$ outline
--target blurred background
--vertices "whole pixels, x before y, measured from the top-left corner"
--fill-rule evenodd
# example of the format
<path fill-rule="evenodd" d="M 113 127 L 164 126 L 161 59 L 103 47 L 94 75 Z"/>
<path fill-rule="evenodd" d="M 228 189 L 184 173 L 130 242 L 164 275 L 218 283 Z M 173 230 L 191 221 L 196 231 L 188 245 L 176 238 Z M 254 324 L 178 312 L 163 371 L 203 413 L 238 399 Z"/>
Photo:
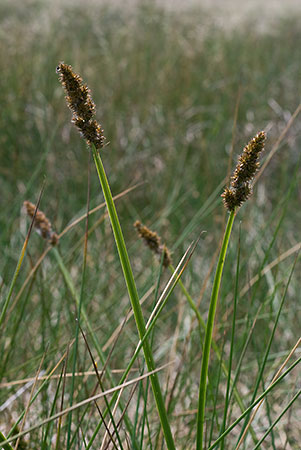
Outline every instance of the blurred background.
<path fill-rule="evenodd" d="M 137 184 L 136 188 L 118 201 L 117 206 L 141 295 L 152 285 L 157 263 L 138 239 L 132 225 L 137 218 L 158 232 L 171 251 L 176 265 L 189 244 L 202 230 L 206 232 L 184 277 L 186 286 L 196 301 L 202 300 L 200 310 L 206 317 L 211 281 L 204 289 L 204 281 L 210 273 L 226 217 L 220 196 L 227 177 L 244 145 L 262 128 L 268 135 L 264 159 L 276 145 L 277 151 L 256 184 L 252 198 L 241 208 L 235 229 L 222 289 L 223 303 L 219 315 L 227 320 L 227 312 L 232 301 L 239 225 L 241 220 L 242 255 L 240 284 L 241 289 L 265 266 L 300 242 L 301 199 L 300 178 L 300 115 L 290 122 L 300 102 L 301 20 L 301 1 L 296 1 L 157 1 L 86 1 L 0 0 L 0 172 L 1 188 L 0 233 L 1 239 L 0 284 L 3 293 L 7 292 L 29 224 L 21 210 L 24 199 L 36 203 L 44 178 L 46 183 L 40 206 L 58 233 L 86 210 L 89 151 L 73 125 L 55 69 L 59 61 L 71 64 L 89 86 L 97 108 L 97 118 L 103 127 L 107 145 L 101 152 L 114 196 Z M 36 360 L 50 340 L 52 349 L 61 350 L 75 328 L 66 305 L 73 312 L 72 300 L 64 302 L 70 296 L 50 253 L 43 263 L 26 305 L 20 301 L 15 310 L 23 306 L 18 341 L 7 361 L 12 379 L 32 372 Z M 119 322 L 129 305 L 109 224 L 100 211 L 91 216 L 88 255 L 87 307 L 95 326 L 101 326 L 100 341 L 104 344 Z M 288 292 L 288 305 L 278 331 L 278 343 L 273 350 L 276 358 L 294 343 L 300 329 L 300 262 Z M 242 320 L 257 309 L 278 283 L 286 281 L 293 259 L 292 255 L 264 277 L 251 304 L 249 292 L 242 299 L 239 315 Z M 83 221 L 62 237 L 59 249 L 76 285 L 80 287 L 84 225 Z M 179 310 L 171 302 L 157 332 L 165 344 L 157 347 L 158 361 L 168 348 Z M 39 236 L 33 234 L 20 277 L 18 290 L 46 245 Z M 249 363 L 265 347 L 267 328 L 260 326 L 256 332 L 258 339 L 246 359 L 244 384 L 248 385 Z M 103 199 L 95 169 L 91 163 L 91 208 L 101 203 Z M 183 409 L 196 406 L 197 377 L 184 390 Z M 189 371 L 199 370 L 199 355 L 190 345 L 187 356 Z M 136 341 L 128 331 L 129 344 L 125 350 L 121 345 L 114 358 L 120 362 L 134 347 Z M 185 303 L 182 341 L 192 321 L 192 314 Z M 266 313 L 275 316 L 275 307 L 270 305 Z M 180 437 L 190 445 L 184 430 Z M 296 426 L 292 442 L 298 442 Z M 28 334 L 25 341 L 21 339 L 25 329 Z M 189 417 L 181 420 L 189 427 Z"/>
<path fill-rule="evenodd" d="M 71 64 L 90 87 L 97 107 L 97 118 L 103 127 L 108 146 L 103 150 L 104 163 L 109 173 L 112 191 L 116 194 L 136 183 L 145 182 L 119 204 L 121 217 L 128 222 L 127 231 L 132 235 L 131 222 L 138 218 L 157 228 L 169 245 L 182 251 L 179 237 L 211 194 L 214 198 L 202 221 L 195 220 L 194 226 L 209 230 L 206 248 L 216 244 L 214 233 L 220 234 L 219 222 L 224 213 L 219 197 L 224 179 L 244 145 L 262 128 L 268 132 L 267 153 L 271 150 L 288 123 L 300 100 L 300 1 L 279 2 L 271 0 L 260 6 L 255 0 L 241 5 L 235 1 L 173 2 L 131 1 L 127 2 L 75 1 L 0 1 L 1 124 L 0 140 L 1 162 L 0 166 L 2 207 L 0 223 L 3 236 L 18 240 L 20 208 L 24 199 L 35 202 L 44 176 L 47 182 L 41 205 L 52 219 L 58 233 L 78 214 L 84 211 L 86 203 L 88 151 L 73 125 L 55 69 L 59 60 Z M 250 210 L 254 227 L 263 226 L 287 191 L 300 155 L 300 121 L 297 117 L 281 143 L 281 147 L 265 171 L 248 208 L 243 208 L 240 214 L 247 225 Z M 288 245 L 295 242 L 300 210 L 296 190 L 290 202 L 285 237 Z M 97 178 L 93 172 L 91 196 L 92 207 L 103 201 Z M 6 283 L 12 271 L 6 260 L 3 276 Z M 75 239 L 82 229 L 76 228 L 69 239 Z"/>

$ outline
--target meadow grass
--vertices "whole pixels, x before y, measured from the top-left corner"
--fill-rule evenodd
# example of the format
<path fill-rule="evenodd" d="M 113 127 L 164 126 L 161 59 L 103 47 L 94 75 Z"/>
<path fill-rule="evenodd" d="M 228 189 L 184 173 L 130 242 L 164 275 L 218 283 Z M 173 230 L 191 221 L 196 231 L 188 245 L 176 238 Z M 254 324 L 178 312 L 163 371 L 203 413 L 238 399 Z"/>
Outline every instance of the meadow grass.
<path fill-rule="evenodd" d="M 164 448 L 166 444 L 150 384 L 154 378 L 165 413 L 165 431 L 170 428 L 169 448 L 195 448 L 197 440 L 197 416 L 202 353 L 215 271 L 227 214 L 220 196 L 245 144 L 262 128 L 267 132 L 266 149 L 260 160 L 269 162 L 257 178 L 252 195 L 236 214 L 219 292 L 208 371 L 204 429 L 198 448 L 251 448 L 296 449 L 300 448 L 298 369 L 300 341 L 299 262 L 300 236 L 300 130 L 299 31 L 298 18 L 289 17 L 270 28 L 256 30 L 256 23 L 248 21 L 233 29 L 221 29 L 207 10 L 168 11 L 145 1 L 135 8 L 122 9 L 117 5 L 63 5 L 51 12 L 43 2 L 3 2 L 0 7 L 1 61 L 1 158 L 0 171 L 3 205 L 0 214 L 1 239 L 0 428 L 2 441 L 20 434 L 18 448 Z M 114 199 L 131 266 L 130 295 L 140 302 L 148 334 L 140 323 L 140 337 L 135 324 L 110 223 L 113 212 L 103 206 L 110 193 L 103 196 L 89 150 L 72 125 L 55 69 L 60 60 L 72 65 L 90 86 L 106 139 L 100 153 L 107 175 Z M 27 244 L 26 237 L 30 224 L 22 208 L 24 200 L 36 203 L 45 177 L 45 184 L 39 207 L 47 215 L 60 240 L 54 248 L 32 230 Z M 138 219 L 157 232 L 172 253 L 173 262 L 166 271 L 163 256 L 154 255 L 142 243 L 132 225 Z M 142 352 L 147 346 L 152 363 L 147 368 Z M 105 392 L 133 379 L 121 392 Z M 157 367 L 157 374 L 137 380 Z M 16 438 L 2 448 L 16 448 Z M 94 151 L 98 172 L 103 171 Z M 93 395 L 98 398 L 77 406 Z M 254 409 L 264 397 L 265 401 L 259 410 Z"/>

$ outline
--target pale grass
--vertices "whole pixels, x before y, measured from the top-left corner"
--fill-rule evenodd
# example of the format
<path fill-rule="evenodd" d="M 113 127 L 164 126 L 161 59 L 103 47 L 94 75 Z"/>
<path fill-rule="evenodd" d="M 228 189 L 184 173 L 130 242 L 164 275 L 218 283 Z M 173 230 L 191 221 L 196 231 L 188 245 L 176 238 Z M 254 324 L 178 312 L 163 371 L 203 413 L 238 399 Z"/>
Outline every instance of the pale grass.
<path fill-rule="evenodd" d="M 153 374 L 158 372 L 164 369 L 175 362 L 170 362 L 163 365 L 152 371 L 126 382 L 95 395 L 75 404 L 68 408 L 53 415 L 33 426 L 32 426 L 2 442 L 1 443 L 2 446 L 15 440 L 43 426 L 48 423 L 53 421 L 79 408 L 97 400 L 103 397 L 125 388 L 142 380 L 148 377 Z"/>
<path fill-rule="evenodd" d="M 271 382 L 268 386 L 269 389 L 273 383 L 277 380 L 288 362 L 291 358 L 299 346 L 301 342 L 301 338 L 300 337 L 288 355 L 284 362 L 283 362 L 273 378 Z M 243 433 L 240 440 L 237 445 L 236 449 L 240 448 L 248 431 L 250 426 L 263 402 L 266 401 L 264 397 L 258 404 L 254 410 Z"/>

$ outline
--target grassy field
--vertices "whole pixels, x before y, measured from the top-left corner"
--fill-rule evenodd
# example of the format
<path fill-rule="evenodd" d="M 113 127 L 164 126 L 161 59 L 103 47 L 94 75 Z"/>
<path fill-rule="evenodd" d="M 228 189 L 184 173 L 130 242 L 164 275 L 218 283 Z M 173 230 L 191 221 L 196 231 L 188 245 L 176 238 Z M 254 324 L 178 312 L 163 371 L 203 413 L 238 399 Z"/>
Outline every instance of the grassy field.
<path fill-rule="evenodd" d="M 0 235 L 1 242 L 0 287 L 2 319 L 0 337 L 0 430 L 5 438 L 34 426 L 18 443 L 18 448 L 45 449 L 166 448 L 148 378 L 126 388 L 117 412 L 110 411 L 116 429 L 111 444 L 101 419 L 112 397 L 108 396 L 43 425 L 43 420 L 102 391 L 118 385 L 139 340 L 133 316 L 127 316 L 131 308 L 110 223 L 104 206 L 89 216 L 87 255 L 84 251 L 88 184 L 90 188 L 90 211 L 105 201 L 89 150 L 73 125 L 55 69 L 60 61 L 71 64 L 89 86 L 106 139 L 101 154 L 113 195 L 121 194 L 116 204 L 146 322 L 171 275 L 139 238 L 133 224 L 137 219 L 158 233 L 172 253 L 173 265 L 177 266 L 188 246 L 203 232 L 181 279 L 184 285 L 176 285 L 158 319 L 149 339 L 157 368 L 169 363 L 158 374 L 168 413 L 168 418 L 177 449 L 195 449 L 198 397 L 204 329 L 198 325 L 197 315 L 206 323 L 216 263 L 228 213 L 222 204 L 221 193 L 245 144 L 260 130 L 266 130 L 267 139 L 252 197 L 238 210 L 228 249 L 218 303 L 213 338 L 216 351 L 211 352 L 208 378 L 204 448 L 208 448 L 268 386 L 285 361 L 282 373 L 300 358 L 300 345 L 289 355 L 300 337 L 300 247 L 301 243 L 300 136 L 300 15 L 291 12 L 271 24 L 255 13 L 228 28 L 209 8 L 165 9 L 143 0 L 135 8 L 109 4 L 65 2 L 52 9 L 45 1 L 0 1 L 0 61 L 1 75 L 0 168 L 1 190 Z M 244 419 L 215 448 L 252 449 L 301 389 L 297 366 L 272 390 L 256 415 L 241 445 L 237 447 Z M 11 284 L 30 222 L 24 211 L 23 201 L 37 202 L 44 181 L 40 206 L 61 238 L 54 249 L 36 233 L 32 232 L 21 268 L 9 296 Z M 301 446 L 300 399 L 277 422 L 259 448 L 297 450 Z M 144 375 L 147 371 L 142 351 L 134 364 L 130 379 Z M 230 400 L 227 388 L 230 359 L 234 389 Z M 107 359 L 101 383 L 95 375 L 92 358 L 101 372 Z M 82 308 L 80 322 L 85 340 L 77 326 L 79 302 Z M 48 380 L 34 380 L 41 371 Z M 108 427 L 110 415 L 103 419 Z"/>

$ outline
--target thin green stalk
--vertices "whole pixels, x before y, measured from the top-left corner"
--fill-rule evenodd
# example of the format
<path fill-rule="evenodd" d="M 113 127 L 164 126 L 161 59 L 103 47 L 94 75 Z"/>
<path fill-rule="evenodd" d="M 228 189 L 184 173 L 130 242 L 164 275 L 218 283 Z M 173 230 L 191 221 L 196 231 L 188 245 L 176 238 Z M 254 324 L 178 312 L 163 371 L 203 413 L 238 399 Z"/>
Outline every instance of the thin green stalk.
<path fill-rule="evenodd" d="M 9 443 L 7 443 L 3 445 L 1 445 L 1 441 L 6 441 L 6 439 L 4 435 L 0 432 L 0 448 L 1 448 L 5 450 L 13 450 L 13 449 Z"/>
<path fill-rule="evenodd" d="M 229 397 L 229 403 L 231 402 L 233 394 L 234 394 L 234 386 L 236 386 L 238 378 L 239 378 L 243 360 L 247 350 L 249 344 L 252 337 L 254 328 L 257 321 L 260 316 L 260 313 L 264 306 L 265 306 L 265 302 L 262 302 L 259 307 L 255 317 L 249 330 L 248 335 L 245 340 L 244 340 L 242 349 L 239 358 L 233 378 L 232 384 L 232 388 Z"/>
<path fill-rule="evenodd" d="M 145 426 L 145 423 L 148 431 L 148 444 L 147 444 L 149 449 L 152 449 L 152 445 L 150 436 L 151 436 L 150 430 L 148 424 L 149 424 L 147 414 L 147 404 L 149 389 L 149 380 L 147 379 L 143 397 L 144 402 L 143 405 L 142 419 L 140 437 L 140 445 L 139 450 L 143 449 L 143 442 Z"/>
<path fill-rule="evenodd" d="M 19 326 L 24 318 L 24 314 L 25 308 L 31 295 L 33 284 L 35 280 L 35 275 L 30 284 L 24 302 L 18 307 L 20 308 L 19 317 L 17 317 L 12 329 L 10 332 L 10 345 L 5 356 L 4 351 L 2 354 L 2 359 L 0 373 L 0 381 L 6 372 L 6 369 L 8 362 L 12 356 L 13 352 L 17 348 L 16 341 L 18 333 L 22 328 Z"/>
<path fill-rule="evenodd" d="M 260 382 L 263 378 L 263 375 L 266 364 L 273 341 L 276 330 L 284 303 L 286 296 L 292 277 L 299 254 L 299 252 L 295 258 L 285 289 L 279 306 L 277 314 L 269 340 L 267 346 L 257 377 L 253 391 L 253 395 L 252 396 L 251 401 L 252 403 L 255 399 L 259 388 Z M 241 441 L 243 434 L 244 436 L 244 431 L 248 424 L 249 416 L 247 416 L 243 425 L 239 436 L 237 441 L 237 445 Z"/>
<path fill-rule="evenodd" d="M 132 306 L 135 319 L 140 339 L 141 341 L 145 335 L 146 329 L 138 294 L 131 267 L 122 232 L 113 200 L 110 188 L 102 162 L 99 154 L 93 144 L 92 146 L 93 156 L 105 199 L 117 247 L 122 268 Z M 155 373 L 150 376 L 153 391 L 163 431 L 168 449 L 176 450 L 172 435 L 159 382 L 157 373 Z M 143 343 L 143 349 L 147 366 L 150 372 L 155 369 L 155 365 L 151 349 L 147 339 Z"/>
<path fill-rule="evenodd" d="M 209 440 L 207 437 L 208 433 L 206 428 L 206 434 L 205 438 L 206 446 L 211 444 L 212 440 L 214 426 L 214 422 L 216 422 L 217 429 L 221 428 L 220 427 L 219 424 L 219 420 L 217 412 L 218 393 L 219 391 L 221 377 L 222 365 L 225 344 L 226 338 L 225 340 L 225 335 L 224 333 L 223 343 L 221 351 L 221 358 L 219 361 L 218 373 L 217 376 L 215 390 L 213 390 L 214 386 L 215 379 L 213 380 L 212 381 L 212 385 L 208 384 L 208 389 L 211 390 L 211 394 L 213 402 L 213 409 L 211 417 L 211 424 L 209 436 Z"/>
<path fill-rule="evenodd" d="M 86 252 L 84 252 L 84 258 L 82 272 L 82 280 L 80 294 L 78 306 L 77 317 L 75 335 L 75 339 L 73 351 L 72 371 L 72 375 L 70 393 L 70 397 L 69 406 L 71 407 L 73 404 L 73 398 L 75 386 L 75 376 L 77 360 L 78 345 L 79 335 L 79 326 L 82 308 L 83 299 L 84 293 L 85 278 L 86 272 Z M 68 416 L 68 422 L 67 445 L 67 449 L 71 448 L 70 447 L 71 431 L 72 421 L 72 410 Z"/>
<path fill-rule="evenodd" d="M 178 283 L 189 304 L 191 308 L 194 312 L 198 321 L 199 325 L 199 327 L 205 329 L 205 322 L 204 322 L 198 309 L 189 293 L 180 278 L 178 282 Z M 175 268 L 170 263 L 169 267 L 172 274 L 174 274 L 175 270 Z"/>
<path fill-rule="evenodd" d="M 231 377 L 232 365 L 234 346 L 234 341 L 236 321 L 236 312 L 237 306 L 238 290 L 239 286 L 238 285 L 240 265 L 240 239 L 241 227 L 239 231 L 238 246 L 237 259 L 236 272 L 235 289 L 234 298 L 233 311 L 232 324 L 231 341 L 228 370 L 227 385 L 225 399 L 225 405 L 224 410 L 223 421 L 221 429 L 221 434 L 225 431 L 227 416 L 229 404 L 229 398 L 231 383 Z M 224 438 L 221 443 L 221 450 L 224 450 Z"/>
<path fill-rule="evenodd" d="M 16 268 L 13 277 L 9 290 L 8 294 L 4 303 L 0 316 L 0 328 L 4 320 L 9 303 L 11 299 L 14 287 L 19 274 L 24 257 L 31 233 L 35 219 L 35 216 L 38 209 L 43 192 L 44 191 L 45 181 L 44 181 L 42 185 L 41 191 L 40 191 L 36 207 L 35 212 L 33 217 L 29 228 L 24 242 L 22 248 Z"/>
<path fill-rule="evenodd" d="M 97 366 L 93 356 L 89 345 L 86 337 L 81 327 L 79 326 L 81 334 L 83 338 L 93 365 L 95 373 L 97 377 L 99 386 L 103 394 L 105 391 L 102 381 L 102 375 L 99 375 Z M 118 431 L 118 424 L 117 427 L 106 396 L 104 396 L 104 400 L 108 411 L 109 412 L 110 420 L 112 424 L 114 429 L 114 433 L 116 434 L 120 449 L 123 450 L 123 446 Z M 107 433 L 110 438 L 110 442 L 112 442 L 113 446 L 118 450 L 117 446 L 113 438 L 113 436 L 108 427 L 105 421 L 102 412 L 95 401 L 95 405 L 99 413 Z M 126 407 L 121 414 L 125 415 Z M 108 360 L 110 357 L 108 355 Z M 70 446 L 72 449 L 72 444 Z M 135 448 L 135 446 L 132 447 Z"/>
<path fill-rule="evenodd" d="M 271 416 L 272 409 L 270 405 L 270 400 L 267 398 L 266 397 L 265 403 L 267 416 L 269 423 L 269 427 L 271 427 L 273 422 L 272 421 L 272 414 Z M 271 446 L 273 450 L 277 450 L 276 444 L 275 441 L 275 436 L 273 428 L 271 428 Z M 263 379 L 261 383 L 262 387 L 263 392 L 265 389 L 265 384 Z"/>
<path fill-rule="evenodd" d="M 82 275 L 80 295 L 77 314 L 77 318 L 75 334 L 75 341 L 73 351 L 72 377 L 71 383 L 70 396 L 70 400 L 69 405 L 72 406 L 73 402 L 73 398 L 75 386 L 75 376 L 77 360 L 79 333 L 82 306 L 84 297 L 84 290 L 86 278 L 87 247 L 88 243 L 88 232 L 89 218 L 90 196 L 90 162 L 91 158 L 89 155 L 88 168 L 88 179 L 87 202 L 87 208 L 86 221 L 85 234 L 83 254 L 83 258 Z M 68 421 L 67 444 L 67 449 L 71 448 L 70 447 L 71 434 L 72 416 L 72 410 L 68 416 Z"/>
<path fill-rule="evenodd" d="M 131 439 L 132 441 L 137 433 L 137 427 L 139 419 L 140 413 L 140 404 L 143 390 L 143 386 L 142 383 L 139 383 L 139 387 L 137 395 L 136 409 L 134 419 L 133 432 L 133 436 L 132 434 Z M 141 373 L 142 375 L 144 372 L 144 370 L 142 370 Z"/>
<path fill-rule="evenodd" d="M 219 436 L 219 438 L 206 450 L 213 450 L 228 433 L 234 428 L 261 400 L 265 398 L 267 394 L 271 391 L 301 362 L 301 357 L 299 357 L 282 375 L 278 377 L 274 383 L 270 384 L 268 388 L 245 410 L 243 414 L 234 421 L 231 426 L 228 427 L 223 434 Z"/>
<path fill-rule="evenodd" d="M 156 313 L 149 322 L 147 327 L 146 332 L 142 340 L 138 344 L 134 353 L 118 384 L 121 385 L 126 379 L 135 361 L 138 356 L 141 349 L 145 341 L 148 337 L 152 330 L 163 309 L 175 287 L 180 277 L 183 272 L 183 268 L 180 273 L 169 290 L 160 306 L 156 312 Z M 86 450 L 89 450 L 99 430 L 101 422 L 99 422 L 87 446 Z M 112 396 L 109 406 L 111 406 L 118 396 L 117 390 Z M 103 415 L 105 418 L 108 411 L 106 410 Z"/>
<path fill-rule="evenodd" d="M 46 449 L 50 447 L 51 446 L 50 442 L 52 429 L 54 424 L 51 422 L 49 422 L 46 427 L 45 433 L 43 439 L 42 445 L 42 449 Z M 54 397 L 52 401 L 52 404 L 50 412 L 50 416 L 52 416 L 55 412 L 57 404 L 57 401 L 60 390 L 61 383 L 63 378 L 61 373 L 61 375 L 57 384 L 55 393 Z"/>
<path fill-rule="evenodd" d="M 273 429 L 281 419 L 283 416 L 296 400 L 297 400 L 301 393 L 301 390 L 299 390 L 296 394 L 291 400 L 281 413 L 274 422 L 268 429 L 264 435 L 262 437 L 254 448 L 253 450 L 257 450 L 261 447 L 260 446 L 265 439 L 268 435 Z"/>
<path fill-rule="evenodd" d="M 206 324 L 194 302 L 192 298 L 186 288 L 181 279 L 179 279 L 178 283 L 189 304 L 196 315 L 199 325 L 205 332 L 206 329 Z M 232 388 L 229 398 L 229 403 L 233 393 L 241 412 L 245 411 L 245 406 L 235 385 L 236 383 L 236 379 L 234 376 L 233 381 L 230 376 L 230 385 Z M 228 379 L 229 371 L 224 361 L 222 361 L 222 355 L 220 350 L 218 346 L 213 339 L 211 344 L 214 351 L 218 359 L 221 363 L 222 369 L 224 374 Z M 253 428 L 251 425 L 250 430 L 254 443 L 258 442 L 257 441 L 255 433 Z M 171 264 L 170 269 L 173 274 L 175 270 Z"/>
<path fill-rule="evenodd" d="M 199 395 L 197 421 L 197 441 L 196 450 L 202 450 L 203 446 L 204 423 L 205 417 L 206 394 L 209 360 L 214 322 L 216 309 L 222 274 L 228 245 L 233 224 L 235 216 L 235 211 L 231 211 L 227 224 L 220 253 L 216 271 L 212 290 L 207 323 L 203 351 L 200 380 Z"/>
<path fill-rule="evenodd" d="M 164 252 L 161 253 L 160 263 L 157 280 L 155 289 L 154 298 L 151 309 L 151 310 L 155 312 L 158 301 L 160 302 L 159 293 L 161 278 L 163 271 L 164 266 L 163 265 L 164 260 L 165 256 Z M 149 393 L 149 380 L 147 380 L 147 385 L 145 394 L 144 399 L 144 414 L 147 415 L 147 400 Z M 157 433 L 156 439 L 154 444 L 154 448 L 158 450 L 158 442 L 161 441 L 161 447 L 163 446 L 162 439 L 162 434 L 159 429 Z M 152 346 L 154 341 L 154 337 L 155 333 L 153 328 L 153 332 L 150 336 L 150 345 Z M 141 433 L 141 450 L 143 447 L 143 430 Z M 147 322 L 146 329 L 148 329 L 149 325 Z M 147 331 L 144 338 L 145 340 L 147 337 Z M 156 316 L 153 319 L 153 323 L 154 323 Z M 166 392 L 164 397 L 166 401 Z M 168 413 L 168 407 L 166 407 L 167 411 Z M 143 420 L 145 421 L 146 416 Z M 151 315 L 150 317 L 149 319 L 151 319 Z"/>
<path fill-rule="evenodd" d="M 9 290 L 8 294 L 5 300 L 0 316 L 0 326 L 1 326 L 4 320 L 9 303 L 11 298 L 16 281 L 23 261 L 28 241 L 29 236 L 27 236 L 24 242 L 20 255 L 15 271 L 13 277 Z"/>

